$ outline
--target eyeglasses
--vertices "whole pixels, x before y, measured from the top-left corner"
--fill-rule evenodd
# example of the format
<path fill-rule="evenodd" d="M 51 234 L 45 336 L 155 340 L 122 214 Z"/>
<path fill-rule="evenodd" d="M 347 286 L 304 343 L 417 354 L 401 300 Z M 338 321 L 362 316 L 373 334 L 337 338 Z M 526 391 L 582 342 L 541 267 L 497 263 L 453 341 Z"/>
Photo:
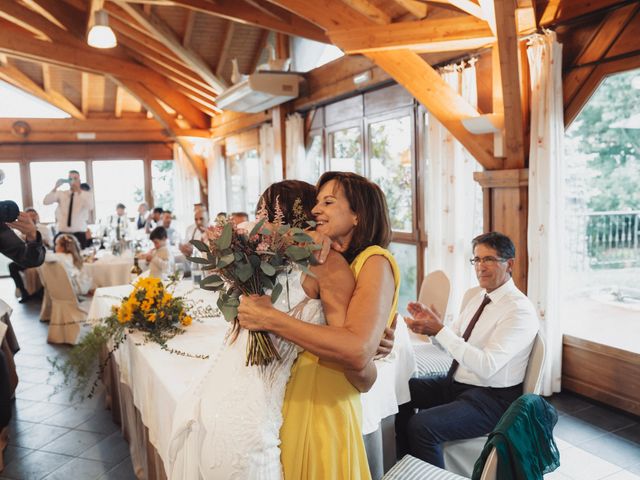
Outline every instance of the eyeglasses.
<path fill-rule="evenodd" d="M 486 256 L 484 257 L 475 257 L 470 259 L 469 262 L 470 260 L 471 265 L 485 264 L 490 265 L 494 265 L 497 263 L 507 262 L 507 259 L 494 257 L 495 256 Z"/>

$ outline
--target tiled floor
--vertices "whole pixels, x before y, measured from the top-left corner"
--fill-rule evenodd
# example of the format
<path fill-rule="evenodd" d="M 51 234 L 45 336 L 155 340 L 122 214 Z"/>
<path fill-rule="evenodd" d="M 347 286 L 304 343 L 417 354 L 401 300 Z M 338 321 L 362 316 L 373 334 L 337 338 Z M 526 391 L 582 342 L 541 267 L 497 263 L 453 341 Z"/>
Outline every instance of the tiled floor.
<path fill-rule="evenodd" d="M 47 357 L 64 356 L 70 347 L 49 345 L 46 341 L 48 325 L 39 321 L 39 306 L 37 302 L 23 305 L 16 302 L 13 296 L 12 280 L 0 278 L 0 297 L 9 303 L 13 309 L 11 320 L 21 348 L 15 357 L 19 380 L 10 428 L 9 444 L 4 453 L 5 468 L 0 474 L 0 479 L 27 480 L 70 480 L 132 480 L 136 478 L 133 472 L 128 445 L 121 435 L 119 428 L 111 419 L 111 412 L 104 408 L 104 394 L 90 400 L 76 399 L 70 402 L 67 390 L 55 394 L 55 386 L 61 382 L 60 374 L 50 375 L 51 370 Z"/>
<path fill-rule="evenodd" d="M 550 480 L 597 480 L 601 479 L 614 480 L 640 480 L 640 418 L 622 413 L 587 400 L 575 395 L 563 393 L 555 395 L 549 400 L 557 409 L 560 417 L 553 433 L 561 453 L 561 466 L 553 473 L 544 477 Z"/>
<path fill-rule="evenodd" d="M 59 375 L 51 375 L 47 357 L 64 355 L 68 348 L 46 344 L 47 325 L 39 322 L 39 306 L 35 304 L 20 305 L 14 300 L 11 279 L 0 279 L 0 296 L 14 307 L 12 322 L 22 349 L 15 357 L 20 378 L 11 425 L 10 442 L 4 454 L 5 468 L 0 474 L 0 479 L 28 480 L 51 479 L 74 480 L 105 479 L 124 480 L 135 478 L 130 461 L 128 446 L 122 437 L 118 427 L 112 422 L 110 412 L 104 409 L 103 397 L 77 403 L 69 402 L 67 391 L 51 395 L 60 379 Z M 624 414 L 569 393 L 553 395 L 550 400 L 558 410 L 560 417 L 554 433 L 561 453 L 561 468 L 544 477 L 549 480 L 640 480 L 640 418 Z"/>

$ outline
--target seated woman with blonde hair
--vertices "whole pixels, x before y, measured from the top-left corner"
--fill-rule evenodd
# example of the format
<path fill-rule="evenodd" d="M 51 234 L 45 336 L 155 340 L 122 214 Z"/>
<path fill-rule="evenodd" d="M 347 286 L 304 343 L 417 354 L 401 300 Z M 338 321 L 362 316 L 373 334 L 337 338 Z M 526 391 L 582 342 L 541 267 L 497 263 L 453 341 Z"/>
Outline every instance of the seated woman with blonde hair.
<path fill-rule="evenodd" d="M 59 261 L 64 267 L 68 275 L 75 294 L 77 296 L 89 294 L 92 284 L 92 279 L 86 270 L 83 269 L 83 260 L 80 252 L 81 248 L 77 239 L 72 234 L 61 234 L 55 238 L 54 253 L 48 255 L 48 260 L 52 260 Z"/>

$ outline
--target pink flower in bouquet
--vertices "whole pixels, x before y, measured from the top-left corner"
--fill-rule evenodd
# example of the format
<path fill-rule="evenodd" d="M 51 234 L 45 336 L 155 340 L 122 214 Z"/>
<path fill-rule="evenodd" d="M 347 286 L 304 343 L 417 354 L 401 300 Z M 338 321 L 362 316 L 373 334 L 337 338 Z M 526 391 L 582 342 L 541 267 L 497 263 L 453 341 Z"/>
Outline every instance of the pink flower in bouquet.
<path fill-rule="evenodd" d="M 217 226 L 211 226 L 206 229 L 207 238 L 211 240 L 215 240 L 219 238 L 222 234 L 223 228 L 223 226 L 215 225 Z"/>
<path fill-rule="evenodd" d="M 256 247 L 256 252 L 259 253 L 264 253 L 269 251 L 270 247 L 269 243 L 262 241 Z"/>

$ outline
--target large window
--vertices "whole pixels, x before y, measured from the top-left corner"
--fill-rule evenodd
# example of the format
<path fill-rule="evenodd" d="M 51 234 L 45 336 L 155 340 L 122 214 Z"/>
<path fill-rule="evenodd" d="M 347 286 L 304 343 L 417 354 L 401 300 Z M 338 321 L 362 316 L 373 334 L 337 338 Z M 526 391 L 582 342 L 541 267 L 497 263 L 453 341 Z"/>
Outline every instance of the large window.
<path fill-rule="evenodd" d="M 322 131 L 316 132 L 310 134 L 306 152 L 306 160 L 309 165 L 308 170 L 310 177 L 303 179 L 314 185 L 324 171 L 324 157 L 323 148 Z"/>
<path fill-rule="evenodd" d="M 115 213 L 116 206 L 119 202 L 126 206 L 128 216 L 132 217 L 136 215 L 138 204 L 144 201 L 145 184 L 144 179 L 144 168 L 142 160 L 101 160 L 92 162 L 94 185 L 93 185 L 96 221 L 100 221 Z"/>
<path fill-rule="evenodd" d="M 638 190 L 640 179 L 640 69 L 611 76 L 605 79 L 567 130 L 565 137 L 565 227 L 564 275 L 563 324 L 565 333 L 581 338 L 640 353 L 637 333 L 640 308 L 640 197 Z M 602 328 L 603 319 L 607 321 L 606 328 Z"/>
<path fill-rule="evenodd" d="M 330 170 L 337 171 L 346 171 L 358 173 L 364 175 L 364 166 L 361 137 L 361 131 L 360 127 L 350 127 L 334 131 L 329 134 L 330 160 Z"/>
<path fill-rule="evenodd" d="M 155 160 L 151 162 L 151 170 L 153 197 L 153 202 L 155 207 L 162 207 L 163 209 L 173 211 L 174 209 L 174 201 L 173 186 L 175 162 L 171 160 Z"/>
<path fill-rule="evenodd" d="M 54 188 L 56 180 L 60 178 L 67 178 L 69 170 L 77 170 L 80 174 L 81 181 L 86 182 L 86 169 L 84 161 L 45 161 L 41 162 L 30 162 L 30 169 L 31 183 L 34 208 L 39 212 L 40 220 L 44 223 L 55 222 L 55 211 L 58 204 L 43 205 L 44 196 Z M 64 190 L 70 187 L 67 185 L 63 185 L 58 190 Z"/>
<path fill-rule="evenodd" d="M 227 157 L 226 162 L 228 184 L 227 193 L 228 197 L 227 200 L 229 213 L 239 211 L 247 212 L 251 218 L 255 211 L 259 197 L 261 193 L 260 186 L 260 165 L 258 152 L 255 148 L 244 152 Z"/>
<path fill-rule="evenodd" d="M 418 261 L 417 248 L 415 244 L 408 244 L 395 242 L 390 244 L 389 248 L 395 258 L 401 273 L 401 280 L 400 293 L 398 303 L 398 310 L 403 315 L 407 315 L 406 307 L 408 302 L 417 300 L 418 278 Z"/>
<path fill-rule="evenodd" d="M 411 116 L 398 117 L 369 124 L 369 142 L 370 178 L 379 185 L 385 193 L 388 204 L 393 231 L 409 232 L 413 231 L 413 206 L 412 195 L 413 191 L 412 158 L 412 131 Z"/>
<path fill-rule="evenodd" d="M 0 169 L 4 171 L 5 177 L 3 182 L 0 186 L 0 200 L 11 200 L 17 203 L 20 209 L 23 211 L 24 207 L 22 204 L 22 187 L 20 171 L 20 164 L 16 162 L 5 163 L 0 163 Z"/>

